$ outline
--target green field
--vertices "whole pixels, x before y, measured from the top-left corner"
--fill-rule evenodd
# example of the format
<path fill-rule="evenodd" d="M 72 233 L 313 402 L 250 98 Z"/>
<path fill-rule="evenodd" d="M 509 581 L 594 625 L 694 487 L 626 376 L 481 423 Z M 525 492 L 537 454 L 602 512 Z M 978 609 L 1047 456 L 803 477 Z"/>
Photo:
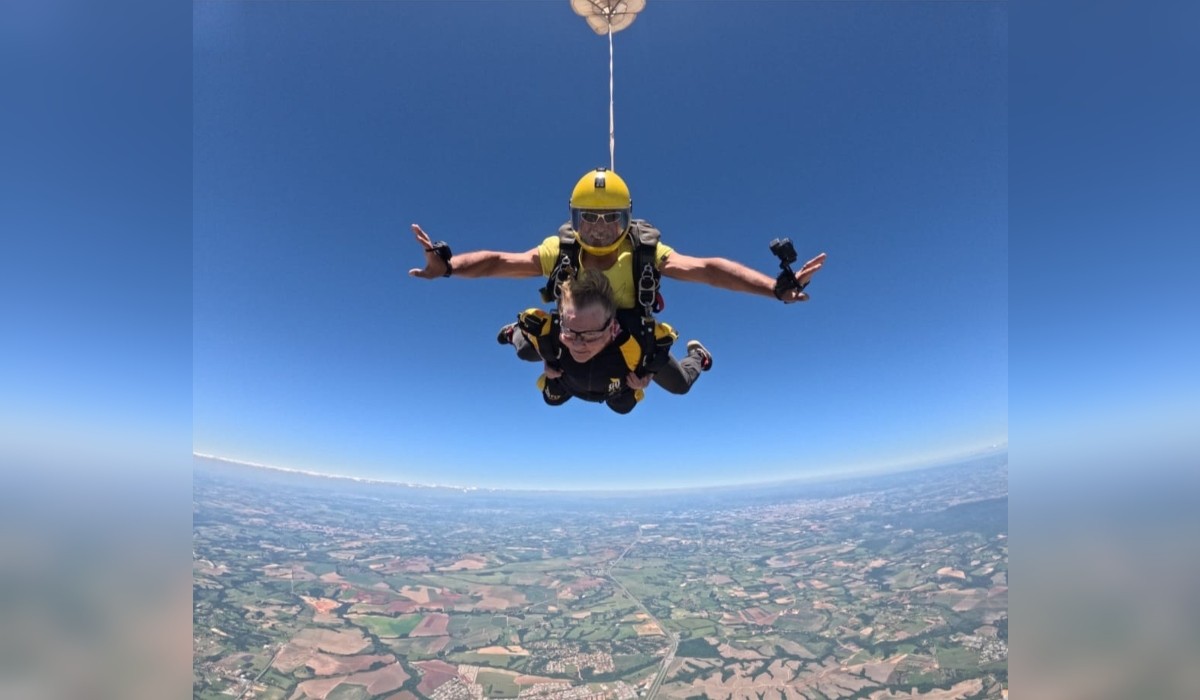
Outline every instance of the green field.
<path fill-rule="evenodd" d="M 944 669 L 977 669 L 979 666 L 979 658 L 978 653 L 973 650 L 961 647 L 946 648 L 938 649 L 936 655 L 939 666 Z"/>
<path fill-rule="evenodd" d="M 606 613 L 616 614 L 619 616 L 637 611 L 636 604 L 630 599 L 618 591 L 609 597 L 590 604 L 585 608 L 595 614 Z"/>
<path fill-rule="evenodd" d="M 497 625 L 494 621 L 494 616 L 490 614 L 484 615 L 453 615 L 450 620 L 448 631 L 455 641 L 452 646 L 460 644 L 467 648 L 476 648 L 490 645 L 499 642 L 505 629 L 503 622 Z"/>
<path fill-rule="evenodd" d="M 689 639 L 680 643 L 677 652 L 678 657 L 711 658 L 720 658 L 720 654 L 715 646 L 702 639 Z"/>
<path fill-rule="evenodd" d="M 364 686 L 355 684 L 346 684 L 344 683 L 339 685 L 331 692 L 326 696 L 326 700 L 366 700 L 371 697 Z"/>
<path fill-rule="evenodd" d="M 900 590 L 911 588 L 917 584 L 918 578 L 918 572 L 914 569 L 905 569 L 896 574 L 891 584 L 893 588 Z"/>
<path fill-rule="evenodd" d="M 417 626 L 423 617 L 420 613 L 395 617 L 376 615 L 356 615 L 348 618 L 350 622 L 366 627 L 371 633 L 381 638 L 392 638 L 405 636 Z"/>
<path fill-rule="evenodd" d="M 479 685 L 483 686 L 485 697 L 492 698 L 516 698 L 520 689 L 515 682 L 515 677 L 508 674 L 483 671 L 479 671 L 476 681 Z"/>
<path fill-rule="evenodd" d="M 568 640 L 589 641 L 604 641 L 613 639 L 616 636 L 618 629 L 610 624 L 590 624 L 584 623 L 576 626 L 566 633 L 563 638 Z"/>
<path fill-rule="evenodd" d="M 714 620 L 695 617 L 672 619 L 667 625 L 671 629 L 679 630 L 683 634 L 692 637 L 717 636 L 720 631 L 718 624 Z"/>
<path fill-rule="evenodd" d="M 327 573 L 335 572 L 338 568 L 336 564 L 323 562 L 306 562 L 303 567 L 306 570 L 319 577 L 320 576 Z"/>
<path fill-rule="evenodd" d="M 411 660 L 422 660 L 439 657 L 439 652 L 430 651 L 440 643 L 440 638 L 401 638 L 393 640 L 389 639 L 386 642 L 390 650 Z"/>
<path fill-rule="evenodd" d="M 503 571 L 515 574 L 519 573 L 532 574 L 540 577 L 545 576 L 547 572 L 554 572 L 570 574 L 576 573 L 580 567 L 579 562 L 565 558 L 550 558 L 508 563 L 502 569 Z"/>
<path fill-rule="evenodd" d="M 528 668 L 531 657 L 523 656 L 512 656 L 500 654 L 479 654 L 471 652 L 460 652 L 448 655 L 446 659 L 454 663 L 460 663 L 500 669 L 507 669 L 519 672 L 525 672 Z"/>
<path fill-rule="evenodd" d="M 652 665 L 658 662 L 658 658 L 647 654 L 615 654 L 613 658 L 617 676 L 622 675 L 638 669 Z"/>

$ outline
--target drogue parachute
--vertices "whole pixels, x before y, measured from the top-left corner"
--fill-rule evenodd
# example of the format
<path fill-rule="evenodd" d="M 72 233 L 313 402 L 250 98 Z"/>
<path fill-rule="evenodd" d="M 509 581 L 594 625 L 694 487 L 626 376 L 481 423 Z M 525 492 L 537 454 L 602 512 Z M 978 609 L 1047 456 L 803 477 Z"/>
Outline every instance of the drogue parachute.
<path fill-rule="evenodd" d="M 600 35 L 605 35 L 618 32 L 632 24 L 637 14 L 645 8 L 645 0 L 571 0 L 572 9 L 585 19 L 594 32 Z"/>

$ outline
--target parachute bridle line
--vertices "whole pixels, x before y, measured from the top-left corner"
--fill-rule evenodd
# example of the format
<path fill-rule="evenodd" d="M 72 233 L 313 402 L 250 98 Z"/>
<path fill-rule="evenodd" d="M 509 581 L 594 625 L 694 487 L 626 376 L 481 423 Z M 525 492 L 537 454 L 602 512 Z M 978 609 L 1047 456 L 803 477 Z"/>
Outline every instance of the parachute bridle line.
<path fill-rule="evenodd" d="M 607 34 L 609 47 L 609 136 L 610 170 L 615 170 L 615 99 L 613 34 L 622 30 L 630 25 L 640 11 L 644 8 L 646 0 L 569 0 L 575 13 L 585 18 L 589 27 L 597 34 L 602 36 Z"/>
<path fill-rule="evenodd" d="M 610 171 L 615 171 L 615 144 L 614 105 L 614 84 L 613 61 L 613 46 L 611 24 L 611 18 L 608 33 L 609 55 L 609 84 L 610 92 L 609 115 L 609 139 L 610 161 Z"/>

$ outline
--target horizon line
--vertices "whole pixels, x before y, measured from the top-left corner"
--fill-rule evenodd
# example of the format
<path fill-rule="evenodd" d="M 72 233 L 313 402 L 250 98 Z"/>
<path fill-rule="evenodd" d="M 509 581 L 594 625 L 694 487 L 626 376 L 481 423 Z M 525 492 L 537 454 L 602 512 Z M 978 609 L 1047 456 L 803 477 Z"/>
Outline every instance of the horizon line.
<path fill-rule="evenodd" d="M 705 485 L 645 488 L 537 488 L 470 486 L 446 484 L 427 484 L 391 479 L 348 475 L 281 466 L 193 451 L 193 457 L 228 464 L 321 478 L 341 479 L 368 484 L 378 484 L 420 489 L 440 489 L 464 492 L 484 492 L 571 493 L 575 494 L 616 493 L 628 495 L 646 493 L 680 492 L 761 487 L 808 481 L 831 481 L 936 468 L 987 456 L 1007 453 L 1008 445 L 1007 441 L 963 453 L 955 457 L 935 459 L 922 463 L 894 463 L 888 466 L 859 469 L 834 473 L 818 472 L 805 476 L 763 481 Z"/>

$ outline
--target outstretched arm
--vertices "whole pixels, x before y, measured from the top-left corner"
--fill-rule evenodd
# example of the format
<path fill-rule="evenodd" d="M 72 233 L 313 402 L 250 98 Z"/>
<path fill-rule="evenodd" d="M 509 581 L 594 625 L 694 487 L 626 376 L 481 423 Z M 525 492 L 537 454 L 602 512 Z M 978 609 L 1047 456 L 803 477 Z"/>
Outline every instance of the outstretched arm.
<path fill-rule="evenodd" d="M 542 274 L 537 247 L 523 253 L 513 253 L 493 251 L 475 251 L 453 255 L 451 261 L 453 276 L 472 278 L 493 277 L 512 277 L 519 278 L 540 276 Z M 446 271 L 446 265 L 432 249 L 432 239 L 416 223 L 411 226 L 416 240 L 425 252 L 425 267 L 409 269 L 410 276 L 432 279 L 443 276 Z"/>
<path fill-rule="evenodd" d="M 740 263 L 724 258 L 700 258 L 673 252 L 662 263 L 660 269 L 663 275 L 673 279 L 691 282 L 698 282 L 721 288 L 774 298 L 775 279 Z M 812 277 L 824 264 L 826 254 L 822 253 L 806 262 L 796 276 L 797 282 L 801 285 L 807 284 Z M 786 303 L 808 300 L 808 295 L 796 289 L 790 289 L 784 293 L 782 300 Z"/>

